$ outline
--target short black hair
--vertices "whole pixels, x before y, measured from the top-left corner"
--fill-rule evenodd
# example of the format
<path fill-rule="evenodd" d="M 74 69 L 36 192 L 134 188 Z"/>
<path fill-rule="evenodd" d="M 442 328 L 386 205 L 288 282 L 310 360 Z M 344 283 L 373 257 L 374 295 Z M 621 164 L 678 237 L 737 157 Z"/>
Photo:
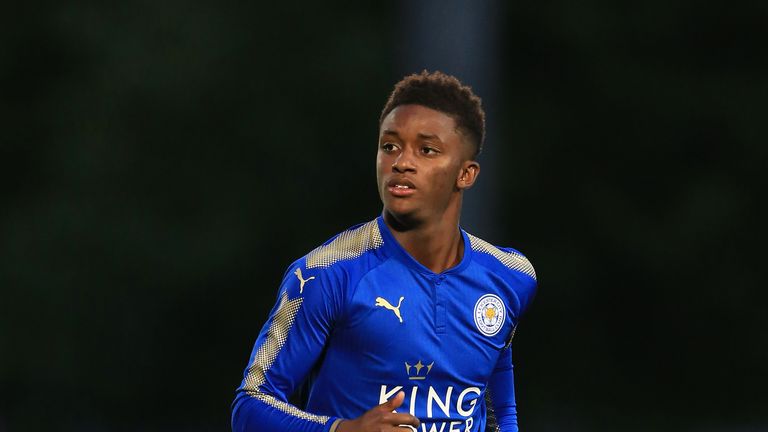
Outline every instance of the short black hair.
<path fill-rule="evenodd" d="M 413 104 L 421 105 L 444 113 L 453 117 L 459 131 L 469 138 L 470 143 L 474 146 L 473 158 L 480 154 L 485 136 L 485 114 L 481 104 L 481 99 L 473 93 L 471 87 L 462 84 L 456 77 L 437 71 L 431 73 L 424 69 L 421 73 L 407 76 L 396 84 L 383 109 L 379 121 L 379 127 L 390 112 L 400 105 Z"/>

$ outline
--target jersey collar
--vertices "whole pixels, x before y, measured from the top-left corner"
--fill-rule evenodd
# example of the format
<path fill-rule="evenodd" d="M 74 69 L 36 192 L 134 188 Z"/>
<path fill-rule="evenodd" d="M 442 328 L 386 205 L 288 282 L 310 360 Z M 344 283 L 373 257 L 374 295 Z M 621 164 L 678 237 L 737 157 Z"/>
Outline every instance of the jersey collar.
<path fill-rule="evenodd" d="M 462 271 L 470 263 L 472 251 L 470 242 L 466 232 L 460 228 L 460 231 L 464 245 L 463 255 L 461 260 L 457 265 L 437 274 L 430 270 L 415 259 L 400 245 L 391 232 L 388 226 L 381 215 L 376 218 L 383 241 L 383 247 L 387 254 L 400 260 L 409 267 L 422 273 L 430 275 L 442 275 L 458 273 Z"/>

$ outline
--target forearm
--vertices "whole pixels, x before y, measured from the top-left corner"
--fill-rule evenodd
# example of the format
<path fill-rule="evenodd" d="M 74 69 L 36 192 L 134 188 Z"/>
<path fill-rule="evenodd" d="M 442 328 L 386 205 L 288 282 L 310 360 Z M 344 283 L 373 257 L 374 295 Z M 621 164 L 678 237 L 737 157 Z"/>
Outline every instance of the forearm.
<path fill-rule="evenodd" d="M 500 432 L 518 432 L 518 427 L 516 401 L 514 387 L 514 382 L 513 369 L 511 361 L 511 350 L 507 348 L 489 381 L 488 392 L 491 405 L 489 408 L 493 410 L 498 427 Z"/>
<path fill-rule="evenodd" d="M 334 306 L 340 303 L 334 296 L 333 284 L 321 273 L 313 273 L 313 289 L 301 293 L 301 285 L 297 275 L 301 262 L 292 265 L 286 273 L 278 295 L 278 299 L 256 341 L 232 408 L 232 430 L 237 431 L 281 432 L 286 431 L 311 432 L 332 432 L 337 419 L 303 411 L 287 402 L 288 398 L 303 381 L 322 353 L 335 316 Z"/>
<path fill-rule="evenodd" d="M 275 397 L 263 393 L 251 394 L 240 392 L 235 400 L 232 412 L 232 432 L 280 432 L 285 431 L 308 432 L 334 432 L 340 421 L 338 418 L 311 414 Z"/>

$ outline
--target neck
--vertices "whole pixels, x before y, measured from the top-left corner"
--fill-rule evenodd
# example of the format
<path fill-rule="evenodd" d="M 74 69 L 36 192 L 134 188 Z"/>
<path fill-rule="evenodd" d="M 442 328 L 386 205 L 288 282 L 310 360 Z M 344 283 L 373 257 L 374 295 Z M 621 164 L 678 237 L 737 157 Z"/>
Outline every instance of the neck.
<path fill-rule="evenodd" d="M 464 245 L 461 233 L 459 229 L 459 211 L 447 212 L 440 217 L 425 221 L 417 221 L 405 220 L 390 213 L 385 209 L 383 213 L 383 218 L 398 243 L 417 261 L 435 273 L 439 273 L 455 266 L 461 261 L 464 251 Z"/>

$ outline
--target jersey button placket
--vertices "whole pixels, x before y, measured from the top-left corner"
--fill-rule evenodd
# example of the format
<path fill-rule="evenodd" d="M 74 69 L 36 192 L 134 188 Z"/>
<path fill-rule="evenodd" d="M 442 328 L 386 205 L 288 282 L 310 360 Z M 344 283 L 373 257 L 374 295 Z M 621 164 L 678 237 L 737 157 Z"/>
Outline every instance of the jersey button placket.
<path fill-rule="evenodd" d="M 446 310 L 443 291 L 445 287 L 440 285 L 446 280 L 444 275 L 440 275 L 434 278 L 434 288 L 436 305 L 435 310 L 436 316 L 435 318 L 436 334 L 444 334 L 446 326 Z"/>

